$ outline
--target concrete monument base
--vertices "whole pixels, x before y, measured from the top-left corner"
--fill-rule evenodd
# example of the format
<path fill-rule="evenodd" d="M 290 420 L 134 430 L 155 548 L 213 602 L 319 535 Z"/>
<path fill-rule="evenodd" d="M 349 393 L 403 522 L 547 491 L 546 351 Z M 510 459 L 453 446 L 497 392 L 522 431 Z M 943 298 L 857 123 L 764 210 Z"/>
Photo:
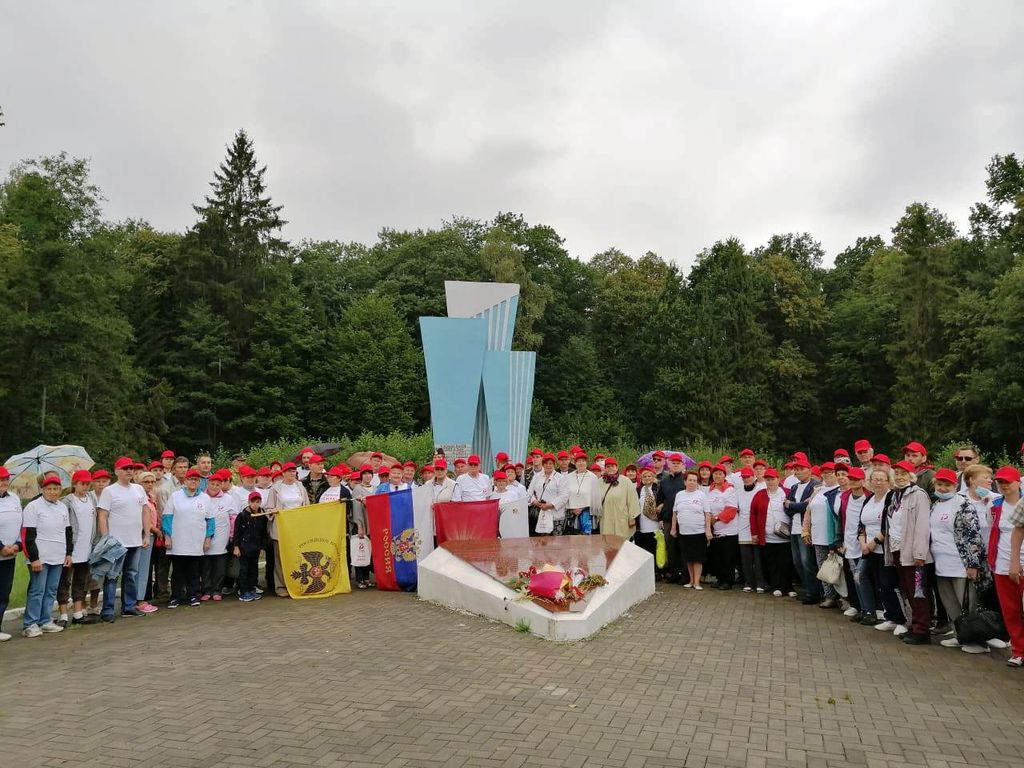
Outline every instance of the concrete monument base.
<path fill-rule="evenodd" d="M 452 542 L 436 549 L 418 565 L 418 592 L 421 599 L 493 619 L 514 626 L 527 626 L 532 634 L 554 641 L 573 641 L 589 637 L 655 592 L 654 563 L 651 554 L 631 543 L 611 536 L 569 536 L 531 539 L 508 539 L 489 542 Z M 564 569 L 580 565 L 589 573 L 603 575 L 608 583 L 589 592 L 582 611 L 553 611 L 529 601 L 518 599 L 518 594 L 503 583 L 531 564 L 541 566 L 545 561 Z M 608 557 L 595 556 L 600 548 Z M 461 552 L 466 560 L 450 550 Z"/>

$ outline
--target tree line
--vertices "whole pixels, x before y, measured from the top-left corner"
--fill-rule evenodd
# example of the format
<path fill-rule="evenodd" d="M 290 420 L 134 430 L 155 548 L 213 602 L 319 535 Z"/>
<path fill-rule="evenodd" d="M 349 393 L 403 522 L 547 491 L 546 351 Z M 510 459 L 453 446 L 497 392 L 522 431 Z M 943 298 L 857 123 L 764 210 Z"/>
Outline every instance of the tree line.
<path fill-rule="evenodd" d="M 232 449 L 289 436 L 413 432 L 429 428 L 429 410 L 417 320 L 422 315 L 443 315 L 445 279 L 518 282 L 522 290 L 515 348 L 538 351 L 532 436 L 544 444 L 684 444 L 697 441 L 758 448 L 827 450 L 864 436 L 879 445 L 973 439 L 985 450 L 1016 450 L 1024 435 L 1024 332 L 1024 164 L 1013 154 L 994 156 L 987 167 L 987 196 L 971 208 L 968 231 L 960 233 L 944 212 L 914 201 L 886 235 L 866 233 L 825 266 L 822 246 L 808 233 L 782 233 L 753 248 L 731 237 L 704 248 L 688 271 L 652 252 L 634 258 L 612 247 L 586 261 L 571 257 L 555 229 L 503 211 L 488 222 L 455 217 L 435 229 L 381 230 L 375 243 L 281 239 L 284 210 L 273 202 L 249 136 L 237 132 L 187 232 L 160 232 L 141 220 L 107 221 L 87 161 L 62 154 L 19 162 L 0 188 L 0 453 L 7 455 L 43 442 L 84 444 L 100 459 L 127 451 L 149 456 L 165 444 L 187 454 L 224 446 Z"/>

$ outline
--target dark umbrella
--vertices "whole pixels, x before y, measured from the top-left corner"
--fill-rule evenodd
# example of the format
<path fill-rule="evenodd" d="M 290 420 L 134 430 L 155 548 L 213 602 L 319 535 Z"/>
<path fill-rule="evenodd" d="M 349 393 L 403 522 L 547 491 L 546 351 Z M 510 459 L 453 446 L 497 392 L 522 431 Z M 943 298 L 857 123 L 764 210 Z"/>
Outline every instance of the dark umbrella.
<path fill-rule="evenodd" d="M 322 443 L 310 446 L 315 454 L 325 457 L 331 456 L 340 450 L 340 445 L 336 443 Z M 301 460 L 301 451 L 292 460 L 297 463 Z"/>

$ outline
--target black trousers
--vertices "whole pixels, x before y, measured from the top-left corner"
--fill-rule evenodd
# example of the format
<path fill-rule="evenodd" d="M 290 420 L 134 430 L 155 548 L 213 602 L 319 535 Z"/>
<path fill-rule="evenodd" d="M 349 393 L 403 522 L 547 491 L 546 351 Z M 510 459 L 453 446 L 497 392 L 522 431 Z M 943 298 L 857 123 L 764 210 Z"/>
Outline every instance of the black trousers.
<path fill-rule="evenodd" d="M 211 596 L 215 594 L 219 594 L 223 585 L 227 564 L 228 555 L 225 553 L 213 555 L 204 555 L 202 559 L 202 586 L 203 594 Z"/>
<path fill-rule="evenodd" d="M 715 537 L 711 543 L 711 553 L 709 559 L 712 564 L 713 572 L 719 585 L 726 585 L 731 586 L 735 583 L 737 567 L 739 563 L 739 546 L 738 535 Z"/>
<path fill-rule="evenodd" d="M 242 555 L 238 558 L 239 564 L 239 584 L 238 591 L 240 595 L 249 592 L 255 591 L 258 579 L 259 559 L 259 553 L 252 555 Z"/>
<path fill-rule="evenodd" d="M 154 573 L 154 578 L 151 597 L 155 599 L 165 599 L 169 594 L 169 588 L 171 564 L 169 557 L 164 547 L 154 547 L 151 557 L 151 567 Z"/>
<path fill-rule="evenodd" d="M 275 557 L 273 545 L 273 541 L 268 538 L 264 546 L 265 560 L 265 572 L 266 592 L 272 594 L 276 592 L 275 575 Z"/>
<path fill-rule="evenodd" d="M 745 587 L 753 589 L 767 587 L 761 547 L 755 544 L 739 544 L 741 568 Z"/>
<path fill-rule="evenodd" d="M 186 555 L 169 555 L 173 566 L 171 582 L 171 599 L 177 599 L 181 601 L 187 601 L 200 595 L 200 573 L 203 556 L 199 555 L 192 556 Z"/>
<path fill-rule="evenodd" d="M 792 570 L 792 564 L 791 543 L 768 543 L 763 546 L 763 552 L 769 586 L 773 591 L 779 591 L 785 594 L 792 590 L 793 575 Z"/>
<path fill-rule="evenodd" d="M 644 532 L 636 531 L 633 536 L 633 540 L 635 544 L 651 554 L 653 558 L 656 557 L 656 540 L 654 532 Z"/>
<path fill-rule="evenodd" d="M 0 560 L 0 626 L 2 626 L 3 618 L 9 602 L 10 594 L 13 584 L 15 570 L 16 556 L 10 559 L 4 560 Z"/>

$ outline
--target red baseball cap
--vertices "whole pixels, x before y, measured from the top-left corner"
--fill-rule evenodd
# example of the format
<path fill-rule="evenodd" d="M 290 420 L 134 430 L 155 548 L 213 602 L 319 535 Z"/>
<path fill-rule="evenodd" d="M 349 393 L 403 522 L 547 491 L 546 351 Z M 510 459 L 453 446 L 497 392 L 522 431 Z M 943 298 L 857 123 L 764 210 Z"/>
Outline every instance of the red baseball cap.
<path fill-rule="evenodd" d="M 671 462 L 676 462 L 674 461 L 682 462 L 684 457 L 679 453 L 673 453 L 669 455 L 668 460 Z"/>
<path fill-rule="evenodd" d="M 753 464 L 754 467 L 761 466 L 766 467 L 768 466 L 767 462 L 762 459 L 756 459 Z"/>
<path fill-rule="evenodd" d="M 477 465 L 481 464 L 479 456 L 475 455 L 470 455 L 468 458 L 466 463 L 469 465 Z"/>
<path fill-rule="evenodd" d="M 728 455 L 723 455 L 719 460 L 718 464 L 732 463 L 733 461 L 732 457 Z"/>
<path fill-rule="evenodd" d="M 92 473 L 92 478 L 95 482 L 95 480 L 103 478 L 110 479 L 111 476 L 107 470 L 102 468 Z M 5 473 L 7 468 L 2 468 Z M 0 475 L 1 478 L 5 475 Z"/>
<path fill-rule="evenodd" d="M 1015 467 L 1007 465 L 999 468 L 996 472 L 994 476 L 996 480 L 1004 482 L 1019 482 L 1021 479 L 1021 474 Z"/>
<path fill-rule="evenodd" d="M 778 471 L 775 469 L 770 467 L 764 471 L 764 478 L 774 478 L 778 479 L 779 475 Z"/>
<path fill-rule="evenodd" d="M 462 458 L 456 458 L 454 461 L 454 466 L 464 465 L 467 463 L 466 459 Z"/>
<path fill-rule="evenodd" d="M 318 454 L 315 454 L 309 458 L 309 463 L 322 463 L 325 461 L 324 457 Z"/>
<path fill-rule="evenodd" d="M 712 466 L 712 473 L 717 472 L 715 471 L 720 471 L 726 474 L 729 472 L 721 463 Z"/>
<path fill-rule="evenodd" d="M 906 444 L 903 448 L 904 453 L 909 452 L 916 452 L 927 455 L 927 450 L 923 444 L 919 442 L 913 441 Z"/>
<path fill-rule="evenodd" d="M 433 468 L 438 469 L 447 470 L 448 465 L 446 459 L 440 458 L 442 459 L 436 459 L 433 463 Z"/>
<path fill-rule="evenodd" d="M 260 477 L 268 477 L 272 475 L 270 468 L 266 466 L 262 466 L 257 470 L 256 475 Z"/>
<path fill-rule="evenodd" d="M 892 463 L 890 459 L 887 455 L 881 453 L 877 453 L 872 456 L 871 462 L 878 462 L 886 464 L 891 466 Z"/>
<path fill-rule="evenodd" d="M 550 453 L 547 453 L 543 454 L 543 461 L 545 462 L 550 460 L 550 461 L 554 462 L 555 458 L 554 454 Z"/>
<path fill-rule="evenodd" d="M 242 465 L 238 470 L 240 477 L 252 477 L 257 475 L 257 472 L 251 466 L 247 465 Z"/>
<path fill-rule="evenodd" d="M 742 478 L 750 478 L 755 476 L 754 470 L 750 467 L 743 467 L 739 473 Z"/>
<path fill-rule="evenodd" d="M 352 481 L 359 482 L 361 479 L 361 472 L 358 470 L 353 470 L 349 475 L 349 480 Z"/>
<path fill-rule="evenodd" d="M 852 480 L 856 479 L 860 480 L 864 480 L 866 476 L 863 470 L 859 467 L 850 467 L 848 474 L 848 478 Z"/>
<path fill-rule="evenodd" d="M 88 483 L 92 481 L 93 477 L 88 470 L 78 470 L 72 474 L 71 480 L 72 484 L 82 482 Z"/>
<path fill-rule="evenodd" d="M 346 473 L 341 467 L 336 466 L 329 469 L 326 473 L 328 475 L 337 477 L 342 478 L 346 477 Z"/>
<path fill-rule="evenodd" d="M 409 467 L 416 468 L 418 465 L 412 460 L 408 460 L 402 464 L 403 467 Z"/>
<path fill-rule="evenodd" d="M 188 470 L 185 475 L 186 478 L 201 478 L 202 476 L 198 468 L 193 467 Z"/>
<path fill-rule="evenodd" d="M 743 457 L 744 456 L 754 456 L 755 452 L 751 449 L 745 448 L 740 451 L 739 456 Z"/>
<path fill-rule="evenodd" d="M 665 458 L 666 455 L 664 451 L 660 450 L 656 450 L 652 455 L 653 458 Z"/>
<path fill-rule="evenodd" d="M 893 465 L 893 469 L 899 469 L 912 474 L 915 470 L 915 466 L 906 460 L 902 460 Z"/>
<path fill-rule="evenodd" d="M 297 469 L 295 464 L 291 461 L 284 463 L 281 467 L 281 472 L 283 473 L 287 471 L 294 471 Z"/>
<path fill-rule="evenodd" d="M 174 451 L 168 450 L 164 450 L 161 454 L 161 458 L 176 458 Z"/>
<path fill-rule="evenodd" d="M 375 451 L 371 453 L 371 458 L 378 458 L 383 459 L 383 454 L 379 451 Z"/>
<path fill-rule="evenodd" d="M 869 441 L 865 439 L 859 439 L 854 444 L 854 452 L 860 452 L 872 450 L 872 447 Z"/>
<path fill-rule="evenodd" d="M 957 483 L 956 473 L 952 470 L 948 468 L 941 468 L 935 472 L 934 479 L 936 481 L 943 481 L 951 483 Z"/>
<path fill-rule="evenodd" d="M 148 467 L 149 470 L 160 468 L 162 469 L 163 467 L 162 463 L 159 461 L 151 461 Z"/>
<path fill-rule="evenodd" d="M 601 471 L 601 467 L 599 464 L 595 463 L 589 467 L 589 471 L 595 472 L 599 472 Z"/>
<path fill-rule="evenodd" d="M 122 469 L 131 468 L 134 466 L 134 462 L 131 458 L 122 456 L 117 459 L 114 464 L 114 469 Z"/>
<path fill-rule="evenodd" d="M 798 467 L 805 468 L 811 468 L 813 469 L 810 463 L 806 457 L 798 457 L 792 462 L 791 462 L 794 468 Z"/>
<path fill-rule="evenodd" d="M 619 467 L 618 462 L 616 458 L 612 457 L 606 457 L 604 463 L 605 467 L 612 466 Z"/>
<path fill-rule="evenodd" d="M 252 491 L 248 496 L 248 501 L 258 500 L 262 502 L 262 495 L 257 491 Z"/>
<path fill-rule="evenodd" d="M 495 460 L 496 458 L 496 463 L 504 462 L 509 460 L 509 456 L 505 451 L 501 451 L 496 454 Z"/>
<path fill-rule="evenodd" d="M 53 475 L 49 475 L 43 479 L 41 483 L 41 487 L 45 488 L 49 485 L 56 485 L 61 486 L 62 484 L 59 476 Z"/>
<path fill-rule="evenodd" d="M 564 450 L 560 450 L 557 455 L 558 459 L 566 458 L 566 459 L 570 458 L 568 451 Z"/>
<path fill-rule="evenodd" d="M 832 471 L 834 472 L 836 468 L 836 464 L 833 462 L 825 462 L 820 465 L 820 469 L 823 471 Z"/>
<path fill-rule="evenodd" d="M 837 448 L 834 452 L 834 458 L 840 457 L 840 456 L 844 457 L 849 458 L 849 452 L 844 448 Z"/>
<path fill-rule="evenodd" d="M 708 460 L 699 461 L 698 468 L 712 468 L 712 462 Z"/>
<path fill-rule="evenodd" d="M 537 448 L 533 448 L 529 453 L 530 456 L 543 456 L 543 452 L 541 449 Z"/>
<path fill-rule="evenodd" d="M 507 475 L 503 470 L 498 470 L 493 473 L 492 478 L 495 480 L 501 479 L 502 480 L 508 480 Z"/>

